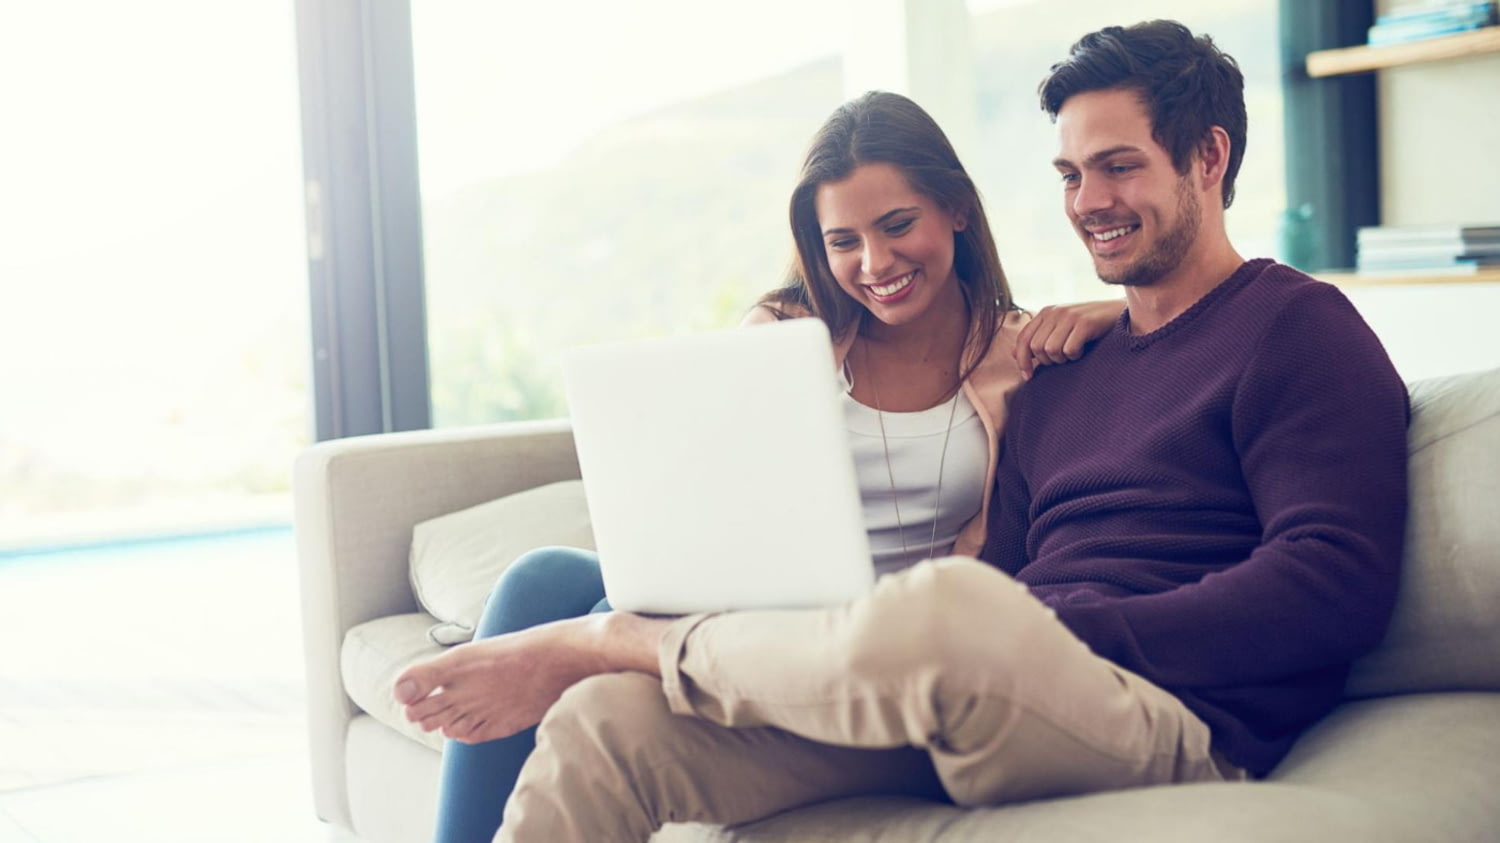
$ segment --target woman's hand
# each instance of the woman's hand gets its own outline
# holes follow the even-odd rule
[[[1029,380],[1038,366],[1065,363],[1079,359],[1083,354],[1087,343],[1109,331],[1118,319],[1125,306],[1124,299],[1101,301],[1044,307],[1021,329],[1013,353],[1024,379]]]

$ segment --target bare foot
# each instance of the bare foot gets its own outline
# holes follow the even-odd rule
[[[600,626],[599,618],[585,617],[555,622],[514,633],[469,642],[403,672],[394,685],[395,696],[405,707],[406,717],[426,731],[441,730],[443,736],[466,743],[477,743],[509,736],[538,723],[546,712],[568,687],[584,678],[608,670],[593,647],[590,634]]]

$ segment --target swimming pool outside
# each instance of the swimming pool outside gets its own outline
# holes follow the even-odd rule
[[[140,535],[115,538],[85,538],[73,541],[54,539],[49,544],[31,544],[24,546],[0,547],[0,564],[53,563],[120,561],[139,555],[149,555],[178,546],[195,544],[223,547],[238,540],[291,532],[293,526],[288,523],[269,523],[260,525],[231,528],[206,528],[173,533]]]
[[[274,528],[288,528],[292,521],[292,502],[289,494],[229,495],[159,500],[118,507],[70,512],[32,513],[0,510],[0,560],[60,550],[69,550],[188,537],[208,536]]]

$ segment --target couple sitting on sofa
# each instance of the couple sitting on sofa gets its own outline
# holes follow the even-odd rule
[[[547,551],[513,565],[490,599],[479,639],[405,671],[393,690],[411,720],[448,736],[438,839],[595,840],[644,840],[666,822],[743,823],[813,802],[860,794],[908,794],[978,806],[1155,784],[1239,779],[1267,774],[1302,731],[1338,704],[1351,661],[1380,642],[1395,598],[1406,508],[1406,390],[1378,341],[1338,290],[1269,260],[1242,260],[1224,230],[1247,132],[1242,77],[1231,58],[1174,22],[1159,21],[1085,35],[1041,85],[1042,105],[1056,124],[1065,210],[1105,282],[1124,286],[1126,303],[1045,310],[1029,323],[1013,308],[978,195],[939,128],[908,99],[871,93],[840,108],[815,138],[790,205],[801,271],[792,284],[769,295],[748,321],[813,315],[828,322],[849,388],[849,412],[874,413],[882,434],[857,454],[870,534],[882,576],[871,594],[842,608],[667,618],[590,611],[603,596],[595,559],[583,552]],[[887,440],[884,425],[898,415],[932,415],[931,436]]]

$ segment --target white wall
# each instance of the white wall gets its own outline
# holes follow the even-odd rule
[[[1348,288],[1344,291],[1383,342],[1399,373],[1408,381],[1435,376],[1500,367],[1500,283],[1487,284],[1431,284],[1402,287],[1366,287]]]
[[[1384,224],[1408,224],[1462,222],[1500,223],[1500,52],[1478,56],[1388,69],[1378,74],[1378,100],[1381,149],[1382,215]]]

